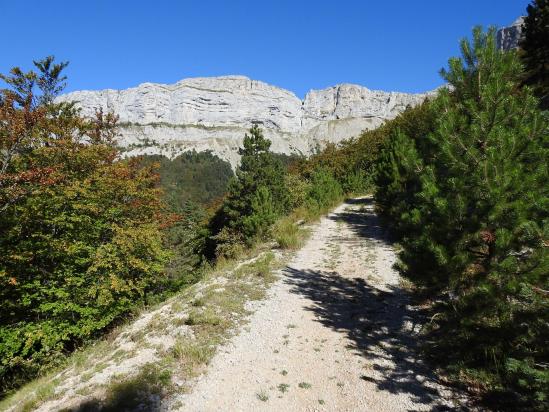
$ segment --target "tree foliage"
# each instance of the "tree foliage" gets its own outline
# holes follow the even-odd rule
[[[203,152],[197,152],[193,150],[181,154],[172,160],[160,155],[149,155],[143,157],[143,164],[148,166],[158,162],[158,173],[160,177],[160,187],[164,194],[164,199],[174,212],[189,211],[188,203],[192,203],[197,207],[206,207],[216,199],[223,197],[226,193],[229,180],[234,175],[230,164],[216,156],[209,151]]]
[[[328,143],[324,149],[307,159],[298,159],[290,169],[294,173],[296,173],[308,178],[321,169],[329,172],[339,183],[345,193],[363,193],[371,189],[372,185],[371,176],[372,169],[380,143],[383,141],[385,134],[381,129],[363,132],[359,137],[342,141],[338,144],[332,143]]]
[[[222,205],[213,218],[210,226],[213,236],[209,251],[209,255],[213,253],[212,248],[216,247],[216,254],[233,255],[231,244],[247,243],[249,245],[257,239],[265,236],[277,217],[288,211],[289,205],[288,193],[285,183],[285,170],[280,160],[269,151],[271,142],[264,137],[259,127],[255,124],[250,130],[250,134],[245,135],[243,146],[239,151],[241,162],[236,172],[236,176],[230,180],[227,195]]]
[[[443,297],[436,309],[441,316],[434,322],[432,348],[454,372],[474,378],[487,388],[503,391],[510,397],[500,397],[503,407],[525,407],[542,409],[547,406],[549,374],[547,367],[548,312],[542,309],[549,305],[548,288],[549,261],[547,254],[548,218],[548,125],[538,108],[538,101],[528,88],[521,88],[522,69],[516,54],[497,51],[495,44],[495,31],[491,29],[486,33],[476,27],[472,42],[463,40],[461,44],[462,57],[450,59],[448,69],[441,74],[451,87],[441,90],[422,116],[416,109],[416,128],[395,130],[384,147],[377,167],[376,196],[381,212],[399,237],[403,250],[400,255],[400,268],[403,273],[431,291],[432,296]]]
[[[51,56],[35,63],[36,71],[24,72],[17,67],[2,78],[8,87],[2,91],[0,109],[0,317],[0,386],[2,391],[8,390],[53,362],[76,345],[108,326],[122,314],[126,313],[163,279],[163,266],[167,256],[163,248],[160,227],[164,219],[158,192],[155,188],[157,178],[151,169],[138,167],[138,161],[119,161],[114,143],[116,116],[98,111],[94,119],[83,119],[71,103],[55,103],[54,97],[63,89],[65,78],[61,72],[67,63],[56,64]]]
[[[308,209],[321,213],[326,211],[335,204],[342,200],[343,190],[340,184],[329,170],[324,168],[318,168],[312,175],[310,179],[310,183],[307,194],[307,198],[305,203]]]

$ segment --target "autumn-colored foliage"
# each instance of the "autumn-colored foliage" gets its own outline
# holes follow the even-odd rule
[[[146,294],[162,281],[164,264],[168,256],[163,248],[160,226],[165,219],[156,186],[157,178],[151,167],[141,168],[137,161],[122,161],[113,143],[117,119],[115,115],[98,111],[94,119],[83,119],[72,103],[55,103],[55,95],[63,89],[65,78],[61,75],[66,63],[57,64],[50,57],[34,63],[38,71],[24,72],[17,68],[0,78],[9,86],[0,95],[0,393],[9,390],[53,363],[65,353],[106,327],[145,298]]]

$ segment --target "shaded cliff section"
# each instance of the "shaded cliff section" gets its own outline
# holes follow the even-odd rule
[[[522,37],[523,27],[525,16],[520,16],[509,26],[501,28],[497,32],[497,48],[505,51],[517,49],[519,47],[519,43]]]

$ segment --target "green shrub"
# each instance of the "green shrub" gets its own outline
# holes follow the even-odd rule
[[[228,227],[224,227],[217,235],[212,238],[215,243],[215,254],[217,258],[221,257],[230,259],[234,259],[242,256],[246,247],[242,234]]]
[[[367,174],[365,170],[360,169],[348,173],[341,178],[341,183],[342,191],[347,194],[352,195],[356,195],[363,194],[372,188],[371,174]]]
[[[328,210],[342,200],[343,196],[343,192],[340,184],[327,169],[321,168],[313,173],[310,180],[310,185],[306,203],[307,208],[320,214]]]
[[[294,210],[304,206],[306,202],[310,184],[306,179],[299,175],[291,173],[287,173],[285,177],[285,183],[288,190],[288,198],[289,210]]]

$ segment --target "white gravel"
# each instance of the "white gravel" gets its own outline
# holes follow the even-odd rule
[[[406,293],[399,287],[399,277],[392,267],[395,260],[394,250],[385,238],[374,213],[371,199],[363,198],[342,205],[313,228],[312,237],[282,272],[281,277],[270,289],[267,299],[260,303],[247,326],[218,351],[209,366],[207,373],[198,378],[191,393],[175,395],[165,407],[172,410],[195,411],[403,411],[444,410],[457,408],[451,392],[442,386],[421,362],[416,352],[418,320],[414,310],[408,304]],[[281,384],[289,385],[283,393]]]

